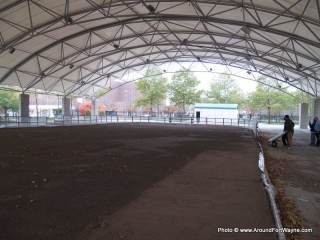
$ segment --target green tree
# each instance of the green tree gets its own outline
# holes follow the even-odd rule
[[[161,70],[157,68],[151,68],[146,71],[145,77],[140,80],[136,82],[136,89],[140,92],[141,96],[135,99],[134,104],[137,107],[143,106],[150,109],[151,113],[153,108],[160,105],[162,100],[165,99],[165,95],[167,88],[167,80],[162,74]]]
[[[250,102],[250,108],[255,109],[267,109],[268,113],[268,122],[271,123],[271,115],[276,115],[274,116],[280,117],[284,111],[290,109],[290,107],[294,105],[293,102],[294,96],[290,96],[290,95],[286,90],[279,88],[279,85],[277,81],[263,76],[258,76],[258,84],[255,91],[249,94]]]
[[[106,87],[102,88],[93,93],[90,98],[92,101],[97,99],[103,96],[108,92],[110,88],[109,87]]]
[[[253,117],[259,109],[258,103],[257,105],[254,100],[255,100],[253,95],[255,94],[252,92],[251,92],[247,94],[246,97],[244,104],[244,109],[245,109],[247,114],[249,114],[251,120],[252,115]]]
[[[0,107],[4,110],[4,114],[6,115],[8,109],[17,110],[19,109],[19,94],[16,92],[7,91],[3,90],[0,90]]]
[[[183,113],[185,113],[185,106],[195,104],[198,100],[199,102],[202,92],[202,90],[197,90],[196,88],[200,82],[194,75],[192,72],[180,70],[181,71],[176,73],[172,76],[171,83],[168,87],[169,92],[170,96],[170,101],[183,109]]]
[[[225,74],[223,74],[219,75],[218,79],[213,79],[213,82],[211,82],[209,90],[207,93],[207,96],[208,102],[217,103],[234,103],[238,104],[240,108],[243,108],[245,104],[246,98],[245,94],[244,93],[237,84],[235,80],[231,77],[233,76]]]
[[[291,93],[292,97],[290,98],[290,102],[291,104],[289,106],[289,115],[292,116],[297,108],[298,108],[300,103],[308,103],[310,107],[311,106],[311,102],[314,97],[311,94],[303,92],[302,91],[297,89],[297,90]]]
[[[214,101],[210,98],[210,94],[209,90],[203,90],[200,100],[201,103],[213,103]]]

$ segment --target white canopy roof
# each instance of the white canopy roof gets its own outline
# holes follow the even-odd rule
[[[318,0],[172,0],[157,1],[152,0],[9,0],[0,2],[0,85],[13,85],[21,91],[26,92],[42,89],[46,93],[54,92],[66,96],[71,95],[90,96],[101,88],[139,79],[148,67],[156,67],[170,71],[170,66],[178,65],[186,69],[201,71],[214,71],[218,65],[224,65],[228,67],[229,74],[236,75],[241,71],[252,73],[249,77],[254,78],[256,73],[268,76],[307,92],[316,97],[320,96],[320,4]]]

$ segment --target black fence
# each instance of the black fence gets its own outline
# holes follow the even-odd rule
[[[0,116],[0,127],[4,127],[27,126],[44,126],[48,125],[48,118],[46,117],[29,117],[11,116],[5,116],[7,117]]]
[[[105,116],[107,115],[99,116],[81,116],[75,115],[73,116],[55,115],[56,116],[52,119],[45,117],[21,117],[17,116],[11,117],[0,118],[0,127],[25,126],[67,125],[94,124],[118,123],[129,122],[142,122],[149,123],[147,122],[170,124],[191,124],[214,125],[244,126],[251,126],[252,122],[250,119],[246,119],[240,118],[236,119],[230,118],[205,118],[183,117],[172,117],[168,116],[164,117],[138,116]]]

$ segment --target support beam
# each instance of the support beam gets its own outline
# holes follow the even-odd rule
[[[71,120],[71,99],[66,97],[63,97],[62,100],[62,114],[65,122],[67,122]]]
[[[302,129],[308,129],[308,120],[309,122],[308,115],[308,110],[309,108],[307,103],[300,103],[299,110],[299,128]]]
[[[97,116],[98,114],[98,104],[97,100],[92,100],[92,107],[91,116]]]
[[[312,117],[316,116],[320,117],[320,98],[315,98],[317,99],[313,99],[312,104],[311,114],[311,118],[314,118]]]
[[[29,121],[29,95],[27,94],[20,94],[19,97],[19,110],[20,122],[24,125],[28,125]]]

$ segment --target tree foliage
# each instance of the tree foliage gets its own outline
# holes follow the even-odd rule
[[[178,111],[179,108],[177,106],[169,105],[170,106],[166,106],[163,111],[165,113],[170,115]]]
[[[114,102],[109,102],[111,103],[107,103],[106,110],[112,111],[116,111],[118,108],[117,104]]]
[[[207,103],[235,103],[239,105],[241,107],[244,105],[246,97],[245,95],[231,75],[227,75],[226,73],[221,75],[216,79],[213,79],[207,92],[205,98]]]
[[[283,115],[283,112],[297,107],[301,99],[295,97],[295,93],[290,93],[285,89],[281,89],[281,87],[277,81],[273,79],[268,78],[264,76],[258,76],[258,84],[255,91],[249,94],[248,97],[247,106],[251,111],[253,113],[260,109],[266,109],[268,112],[268,120],[270,124],[271,115],[278,116]]]
[[[110,88],[109,87],[106,87],[102,88],[98,90],[95,92],[94,93],[91,97],[91,100],[95,100],[104,95],[108,92]]]
[[[91,115],[92,105],[92,103],[91,102],[88,102],[80,104],[79,109],[79,115],[82,116],[87,116],[88,113],[90,116]],[[99,104],[98,107],[98,111],[105,111],[106,109],[105,105],[101,104]],[[89,112],[90,110],[90,114],[89,113]],[[87,110],[88,110],[89,110],[88,112]]]
[[[0,90],[0,106],[4,111],[5,115],[6,114],[8,109],[17,110],[19,109],[19,94],[16,92],[6,91],[4,90]]]
[[[176,73],[172,76],[171,83],[168,87],[169,92],[170,96],[170,101],[183,109],[183,112],[185,112],[185,106],[188,105],[195,104],[198,100],[199,102],[202,92],[202,90],[198,90],[195,88],[199,85],[200,81],[196,78],[192,72],[180,70],[181,71]]]
[[[155,107],[161,105],[161,102],[165,99],[165,95],[167,87],[167,80],[166,78],[162,76],[162,73],[160,69],[156,68],[151,68],[147,70],[147,71],[144,78],[136,82],[136,89],[140,92],[141,96],[135,99],[134,104],[134,106],[139,107],[144,106],[142,107],[148,108],[151,113],[154,106]]]

